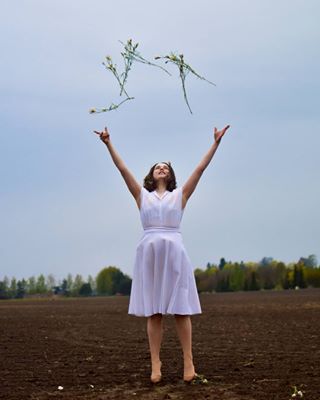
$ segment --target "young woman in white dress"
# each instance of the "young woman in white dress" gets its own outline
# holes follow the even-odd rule
[[[129,314],[147,317],[147,329],[152,367],[151,382],[158,383],[161,379],[161,369],[160,352],[163,333],[163,314],[174,314],[177,332],[183,350],[184,368],[184,382],[190,382],[198,377],[193,363],[192,348],[192,334],[191,315],[202,313],[197,292],[192,266],[184,247],[179,228],[184,209],[188,200],[194,191],[204,171],[211,161],[229,125],[220,130],[214,129],[214,141],[201,161],[184,185],[177,189],[174,171],[169,163],[161,162],[154,165],[145,178],[143,188],[128,169],[111,142],[107,128],[100,132],[94,131],[106,145],[114,163],[120,172],[140,211],[141,220],[144,230],[144,235],[138,245],[135,262],[129,308]]]

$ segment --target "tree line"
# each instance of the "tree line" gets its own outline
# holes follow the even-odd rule
[[[194,271],[198,292],[214,292],[259,290],[286,289],[313,287],[320,287],[320,267],[314,254],[306,258],[301,257],[298,262],[286,264],[269,257],[264,257],[260,262],[231,262],[221,258],[219,264],[208,263],[205,269],[198,268]],[[46,277],[42,274],[37,277],[33,276],[27,279],[18,280],[14,277],[10,279],[6,276],[0,283],[0,299],[23,298],[29,296],[44,296],[53,294],[72,297],[81,296],[110,295],[130,295],[132,279],[116,267],[110,266],[102,269],[94,279],[90,274],[86,280],[79,274],[74,277],[69,273],[65,279],[58,282],[51,273]]]
[[[121,294],[126,295],[130,294],[131,286],[131,278],[125,274],[118,268],[113,266],[109,266],[102,269],[94,279],[90,274],[86,280],[79,273],[74,277],[70,274],[60,282],[57,282],[54,276],[50,273],[46,278],[42,273],[37,277],[33,276],[27,279],[17,280],[14,276],[11,280],[6,276],[0,283],[0,299],[21,298],[35,296],[60,295],[68,297],[103,295],[112,295]]]
[[[265,257],[259,262],[235,262],[227,261],[222,257],[218,265],[208,263],[205,270],[199,269],[195,269],[195,275],[197,286],[199,292],[212,292],[239,291],[283,289],[290,289],[312,287],[320,287],[320,269],[315,255],[311,255],[306,258],[301,257],[297,263],[292,263],[286,264],[283,262],[275,260],[270,257]]]

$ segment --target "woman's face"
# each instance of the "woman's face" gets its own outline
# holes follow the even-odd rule
[[[160,179],[168,180],[169,177],[170,179],[170,172],[169,167],[167,164],[163,163],[157,163],[155,167],[153,173],[153,177],[155,181],[158,181]]]

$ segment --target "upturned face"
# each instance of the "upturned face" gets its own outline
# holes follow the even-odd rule
[[[158,163],[155,167],[153,173],[153,177],[155,181],[159,181],[157,180],[162,179],[167,180],[170,176],[170,172],[169,167],[167,164],[163,163]]]

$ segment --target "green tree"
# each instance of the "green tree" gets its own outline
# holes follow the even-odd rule
[[[28,279],[27,286],[27,292],[32,295],[37,293],[37,287],[36,278],[33,276],[32,276]]]
[[[284,289],[286,284],[286,267],[284,263],[282,262],[275,262],[274,269],[275,273],[276,283],[277,288],[281,288]]]
[[[217,282],[216,291],[219,292],[227,292],[231,290],[230,287],[230,271],[226,270],[219,270],[219,272],[217,274]]]
[[[306,267],[304,267],[304,273],[305,279],[307,286],[311,287],[315,287],[320,288],[320,268]]]
[[[72,292],[73,286],[73,278],[71,274],[69,273],[65,279],[64,278],[61,284],[61,288],[62,294],[64,294],[66,296],[70,296]]]
[[[78,296],[80,294],[80,290],[82,286],[84,283],[82,276],[79,274],[77,274],[74,279],[71,291],[71,294],[74,296]]]
[[[9,289],[6,281],[4,280],[2,281],[0,281],[0,299],[5,299],[9,298]]]
[[[116,289],[116,293],[119,293],[125,295],[129,295],[131,291],[132,280],[131,279],[129,276],[124,274],[121,279]]]
[[[42,274],[40,274],[37,279],[36,286],[36,292],[40,294],[43,294],[47,292],[47,288],[44,275]]]
[[[245,276],[245,271],[240,266],[238,263],[230,264],[229,263],[225,265],[224,270],[228,270],[230,271],[229,280],[229,290],[232,291],[238,291],[243,289],[244,288]]]
[[[306,286],[304,275],[303,264],[301,263],[299,263],[294,265],[293,278],[293,286],[294,288],[298,287],[301,288],[305,288]]]
[[[298,264],[302,264],[307,267],[314,268],[316,268],[318,264],[317,258],[316,255],[312,254],[313,255],[309,255],[307,258],[301,257],[298,263]]]
[[[226,262],[225,258],[221,258],[219,264],[219,270],[223,270],[224,266],[225,266]]]
[[[289,289],[293,286],[292,285],[290,277],[290,274],[291,276],[289,268],[286,267],[283,281],[283,288],[285,289]]]
[[[83,283],[79,291],[79,295],[82,296],[91,296],[92,294],[92,289],[90,283]]]
[[[17,288],[15,298],[23,298],[25,296],[26,288],[26,282],[23,278],[23,280],[19,280],[17,283]]]
[[[127,276],[123,274],[119,268],[112,266],[108,266],[110,267],[103,268],[98,274],[96,278],[96,282],[97,292],[100,295],[113,295],[117,293],[125,294],[121,291],[125,288],[126,292],[128,292],[128,288],[131,284],[131,279]]]
[[[273,260],[273,258],[271,257],[263,257],[261,261],[260,260],[260,265],[263,266],[267,266],[271,264]]]
[[[61,286],[61,290],[63,295],[68,296],[70,295],[70,290],[68,288],[68,283],[67,279],[63,279]]]
[[[267,290],[274,289],[276,285],[276,277],[275,270],[273,266],[271,258],[267,258],[270,260],[268,263],[260,263],[260,265],[257,270],[257,274],[260,287]]]
[[[56,280],[53,274],[49,274],[46,279],[46,285],[49,291],[51,291],[56,285]]]
[[[247,268],[246,272],[245,270],[245,275],[244,290],[249,291],[255,291],[260,289],[257,279],[257,274],[255,269],[251,268]]]
[[[102,269],[98,274],[96,278],[97,293],[100,295],[109,295],[113,294],[113,275],[117,268],[113,267],[109,267]]]
[[[67,276],[66,281],[67,279],[67,289],[71,292],[73,284],[73,278],[71,273],[70,272]]]
[[[249,290],[255,291],[260,289],[259,285],[257,281],[257,275],[256,271],[252,270],[254,271],[251,271],[251,275],[250,279]]]
[[[90,285],[93,293],[94,292],[96,291],[96,282],[94,278],[93,279],[92,275],[88,275],[87,281]]]
[[[17,292],[17,281],[15,277],[14,276],[11,280],[9,292],[9,296],[13,298],[16,296]]]
[[[203,292],[210,292],[213,290],[212,285],[211,279],[209,278],[213,275],[208,273],[209,269],[207,269],[204,271],[200,269],[196,269],[195,272],[195,278],[198,292],[200,293]]]
[[[4,276],[3,282],[5,287],[6,287],[7,290],[9,290],[10,285],[10,281],[8,277],[6,276]]]

